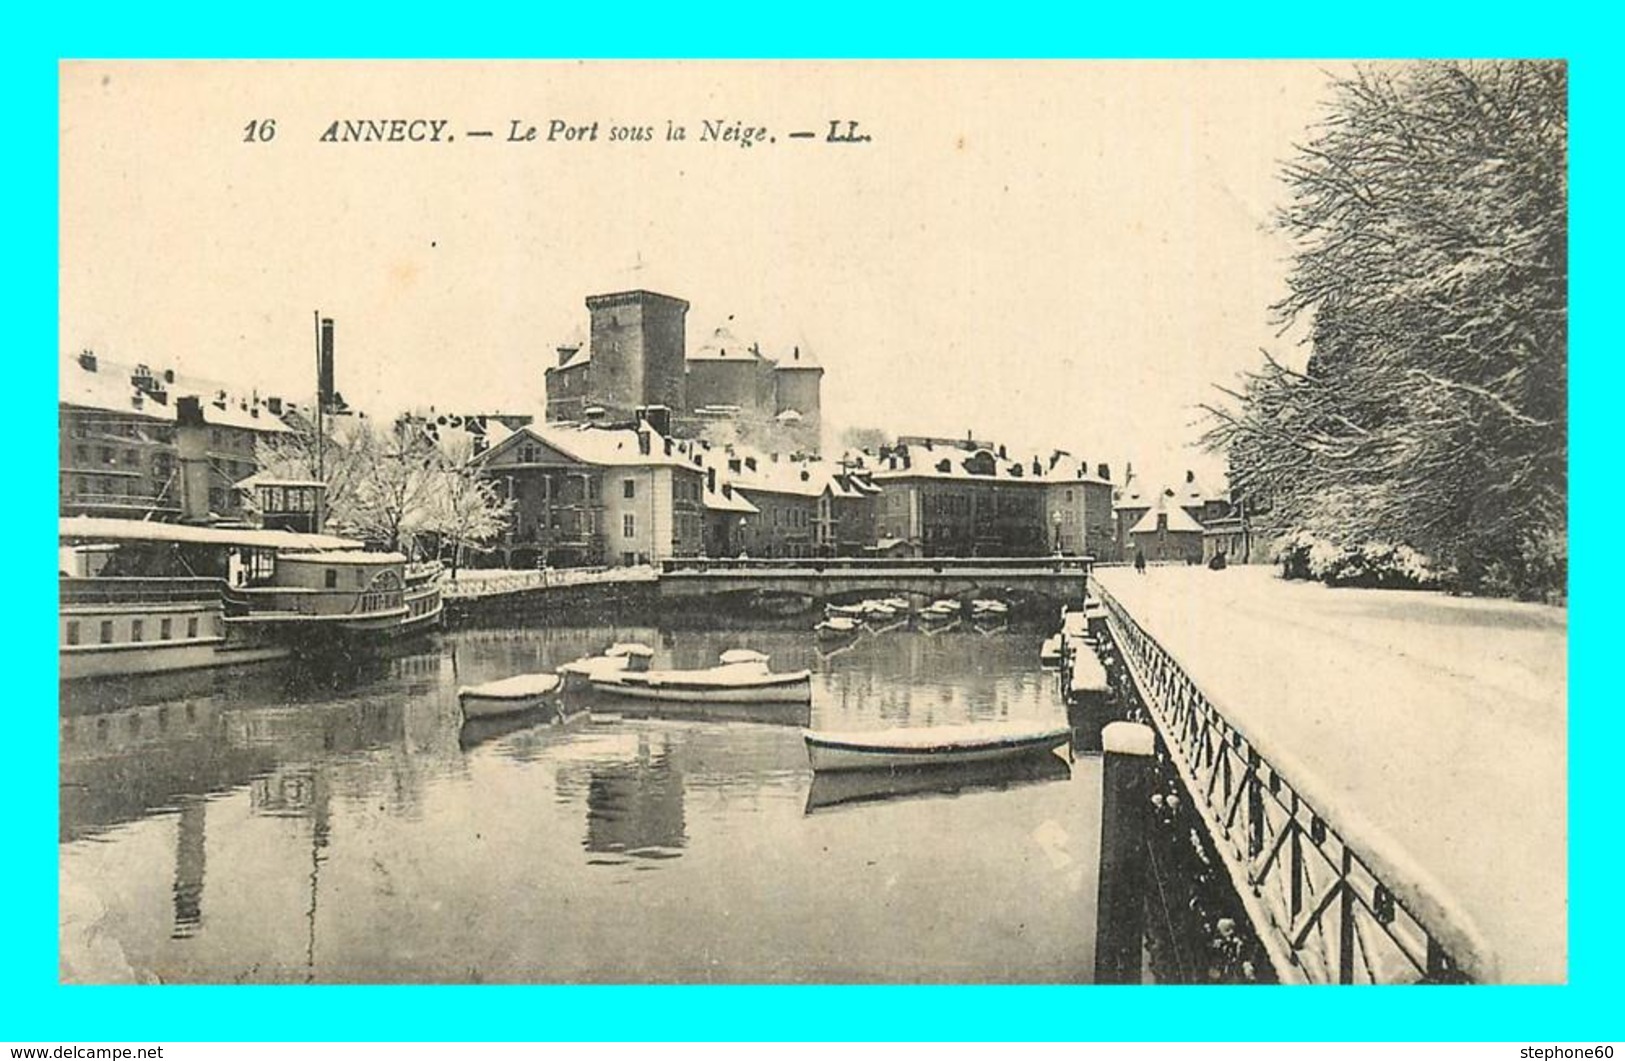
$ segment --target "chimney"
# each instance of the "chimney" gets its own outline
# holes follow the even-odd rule
[[[1005,444],[1000,444],[997,449],[997,455],[1000,460],[1004,460],[1007,459],[1007,452]]]
[[[662,405],[639,406],[635,411],[636,420],[645,424],[663,436],[670,436],[671,411],[669,407]]]
[[[900,453],[903,469],[908,470],[911,466],[911,457],[908,449],[905,446]]]
[[[713,493],[716,492],[716,469],[713,467],[706,469],[706,490]]]
[[[944,458],[935,465],[938,472],[945,473],[950,473],[952,465],[950,459]]]
[[[1106,463],[1099,463],[1097,470],[1097,476],[1104,480],[1110,481],[1111,478],[1109,465]]]
[[[800,473],[800,479],[804,482],[810,481],[811,476],[809,470],[803,469]]]
[[[1185,481],[1188,485],[1194,483],[1194,472],[1191,470],[1187,470],[1185,474]]]
[[[579,351],[579,345],[561,345],[556,348],[559,368],[567,365]]]
[[[778,463],[779,459],[779,455],[776,451],[771,453],[770,454],[770,458],[773,463]]]
[[[1038,477],[1042,475],[1044,471],[1042,464],[1039,458],[1035,456],[1032,463],[1032,473],[1034,477]],[[1054,463],[1052,459],[1051,468]]]
[[[320,407],[325,410],[333,407],[335,387],[334,342],[334,321],[330,318],[320,318],[320,338],[318,372],[318,387]]]
[[[184,395],[178,398],[176,405],[177,422],[182,426],[198,426],[205,423],[200,398],[193,395]]]
[[[651,452],[651,435],[649,431],[645,429],[637,430],[638,448],[640,455],[645,456],[649,456]]]
[[[163,373],[163,378],[166,384],[173,384],[175,380],[175,373],[173,369],[166,369]]]
[[[90,372],[97,372],[97,358],[92,350],[86,349],[79,354],[78,359],[78,363],[83,370]]]
[[[726,499],[732,499],[733,495],[733,488],[731,483],[724,483],[721,487],[722,496]]]
[[[744,459],[744,464],[747,469],[753,472],[757,470],[757,462],[754,456],[746,456]]]
[[[727,462],[730,472],[736,474],[740,473],[742,468],[742,462],[737,458],[730,457]]]
[[[798,345],[793,347],[793,360],[799,360],[800,354]]]
[[[664,455],[668,457],[672,456],[673,452],[673,441],[669,437],[663,439]]]

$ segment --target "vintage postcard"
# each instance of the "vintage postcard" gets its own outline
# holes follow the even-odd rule
[[[1567,66],[1555,61],[1285,62],[84,62],[60,64],[59,617],[60,722],[59,977],[66,984],[1564,983],[1567,979]]]

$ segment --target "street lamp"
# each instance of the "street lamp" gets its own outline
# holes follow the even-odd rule
[[[1054,551],[1056,556],[1062,556],[1062,551],[1061,528],[1063,520],[1063,514],[1059,509],[1052,513],[1052,518],[1054,526]]]

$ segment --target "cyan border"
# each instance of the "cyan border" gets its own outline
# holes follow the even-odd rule
[[[1607,278],[1617,244],[1614,43],[1611,25],[1568,16],[1558,5],[1161,5],[1142,17],[1122,8],[888,10],[879,5],[768,6],[588,5],[549,11],[399,4],[367,9],[305,3],[261,8],[110,6],[82,2],[52,14],[10,15],[0,76],[8,106],[9,357],[18,550],[4,622],[18,667],[9,715],[14,796],[4,827],[10,919],[0,999],[0,1037],[43,1042],[102,1040],[957,1039],[1419,1039],[1574,1040],[1618,1037],[1622,922],[1610,903],[1621,871],[1616,758],[1623,734],[1606,675],[1618,581],[1604,557],[1611,541],[1600,494],[1618,476],[1602,427],[1611,418],[1617,372],[1602,347]],[[1571,909],[1570,985],[1551,988],[1320,989],[1166,988],[462,988],[60,988],[56,984],[56,652],[45,616],[56,608],[47,551],[55,548],[57,61],[62,58],[370,57],[727,57],[840,58],[1017,57],[1400,57],[1516,55],[1566,57],[1571,61],[1572,350]]]

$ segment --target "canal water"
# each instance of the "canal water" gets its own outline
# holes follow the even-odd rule
[[[1037,666],[1043,630],[868,633],[830,653],[804,629],[601,627],[449,632],[365,669],[317,675],[287,663],[67,689],[61,729],[61,973],[65,980],[96,982],[645,983],[1087,982],[1093,977],[1100,806],[1099,756],[882,782],[810,774],[801,727],[851,730],[1000,719],[1065,720],[1055,676]],[[728,647],[768,652],[774,670],[811,669],[813,705],[638,717],[639,704],[599,705],[622,718],[461,726],[456,687],[560,664],[624,639],[656,647],[655,667],[707,667]]]

